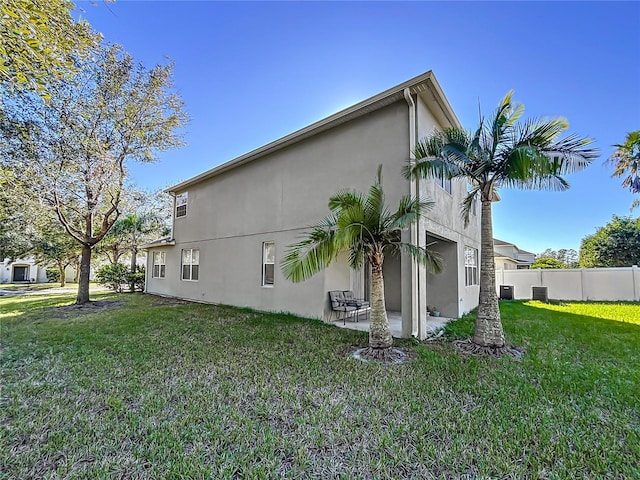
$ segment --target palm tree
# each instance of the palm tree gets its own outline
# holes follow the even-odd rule
[[[371,267],[371,323],[369,335],[369,347],[363,356],[379,359],[389,358],[393,341],[389,328],[384,295],[384,282],[382,270],[385,255],[406,253],[435,272],[441,271],[441,261],[433,252],[424,247],[401,242],[401,231],[418,221],[419,217],[433,206],[433,202],[406,196],[402,197],[396,211],[392,213],[386,205],[382,184],[381,167],[379,166],[375,184],[370,188],[367,197],[355,191],[341,191],[330,198],[328,207],[332,213],[310,229],[304,240],[288,247],[288,251],[282,262],[282,271],[287,278],[295,282],[306,280],[329,265],[342,252],[349,252],[349,266],[357,270],[363,267],[366,260]]]
[[[129,213],[123,218],[117,221],[113,226],[114,232],[122,236],[129,235],[129,241],[131,252],[131,260],[130,273],[135,274],[137,270],[137,259],[138,247],[140,243],[140,236],[146,234],[159,230],[162,226],[159,217],[154,213],[144,213],[140,214],[134,213]],[[132,277],[130,288],[132,293],[135,289],[135,282]]]
[[[607,161],[615,165],[615,169],[612,176],[619,177],[626,176],[622,182],[622,186],[629,189],[634,194],[640,193],[640,130],[628,133],[624,143],[613,145],[618,148]],[[631,209],[640,206],[640,197],[632,203]]]
[[[463,179],[472,186],[462,205],[462,214],[467,224],[473,200],[479,196],[481,203],[481,268],[479,302],[475,330],[469,349],[473,351],[493,351],[505,347],[505,342],[495,286],[495,274],[492,217],[492,202],[499,200],[497,192],[500,187],[513,187],[522,189],[565,190],[570,186],[562,175],[586,168],[598,155],[597,150],[589,147],[593,140],[572,135],[563,138],[559,137],[568,127],[567,121],[560,118],[545,120],[528,120],[517,124],[524,111],[524,106],[512,102],[513,91],[509,91],[500,103],[493,117],[487,123],[482,116],[476,132],[470,132],[454,127],[438,131],[418,142],[413,152],[418,161],[404,168],[407,177]]]

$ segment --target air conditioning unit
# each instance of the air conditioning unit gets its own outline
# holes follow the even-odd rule
[[[532,289],[532,300],[537,300],[543,302],[548,303],[548,288],[545,286],[533,286]]]
[[[500,285],[500,299],[503,300],[513,300],[514,298],[513,292],[514,288],[514,286],[508,285]]]

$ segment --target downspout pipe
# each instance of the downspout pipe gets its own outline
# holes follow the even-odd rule
[[[415,285],[415,289],[412,293],[411,297],[412,309],[412,330],[411,335],[421,340],[422,338],[420,315],[420,289],[421,287],[418,274],[419,270],[413,257],[411,260],[411,272],[412,284]],[[417,131],[417,107],[409,88],[404,88],[403,93],[404,97],[408,105],[409,121],[409,156],[411,165],[415,164],[415,157],[413,151],[416,144]],[[418,225],[413,224],[410,228],[410,240],[413,245],[418,245],[418,230],[420,223],[418,219]],[[417,197],[420,193],[418,179],[410,180],[410,193],[412,197]]]
[[[174,192],[170,192],[170,194],[172,198],[172,219],[170,235],[170,239],[173,240],[174,238],[175,215],[176,209],[176,196]]]

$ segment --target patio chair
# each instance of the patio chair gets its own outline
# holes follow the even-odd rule
[[[347,304],[342,291],[329,291],[329,294],[332,312],[336,312],[339,321],[340,318],[339,315],[340,311],[344,313],[343,320],[343,324],[346,325],[346,319],[349,313],[356,311],[357,313],[358,308],[354,305],[349,305]]]
[[[359,318],[359,314],[360,310],[365,310],[367,317],[366,315],[367,322],[369,318],[370,303],[363,299],[353,298],[353,292],[349,290],[345,291],[342,291],[347,305],[356,307],[356,322]]]

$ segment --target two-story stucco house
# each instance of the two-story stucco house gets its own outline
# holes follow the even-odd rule
[[[244,306],[267,311],[286,311],[314,318],[327,318],[329,314],[328,292],[332,290],[353,290],[356,296],[368,297],[368,270],[352,271],[344,257],[306,282],[295,284],[284,278],[279,266],[288,246],[300,240],[307,227],[328,215],[328,197],[342,189],[367,190],[374,181],[378,164],[383,164],[383,182],[388,204],[396,205],[401,195],[418,193],[435,201],[435,208],[404,236],[420,246],[432,241],[445,262],[445,271],[435,276],[409,258],[386,258],[384,269],[387,309],[402,312],[402,335],[424,337],[428,305],[437,307],[445,317],[457,317],[478,305],[480,217],[473,215],[466,229],[460,216],[460,204],[467,192],[465,183],[427,180],[406,180],[400,172],[410,158],[410,152],[418,137],[440,128],[460,124],[432,72],[427,72],[304,128],[167,189],[175,200],[172,237],[148,245],[146,292],[198,301]]]

